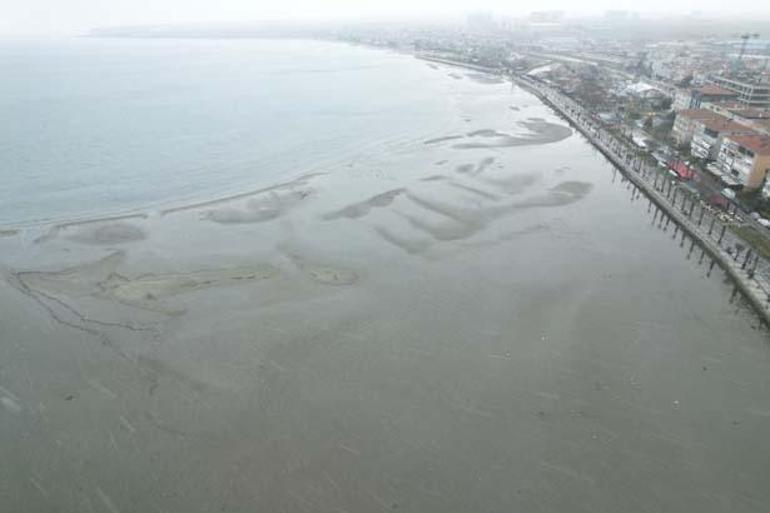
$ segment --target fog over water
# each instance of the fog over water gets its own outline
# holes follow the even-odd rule
[[[534,97],[499,78],[380,50],[325,43],[89,40],[65,45],[2,46],[1,67],[20,71],[1,83],[0,110],[13,116],[15,130],[0,129],[5,166],[0,219],[0,511],[334,512],[607,511],[757,512],[770,508],[765,437],[770,430],[770,349],[767,334],[717,270],[708,277],[708,262],[670,227],[666,229],[597,151]],[[133,213],[120,219],[98,219],[114,212]]]

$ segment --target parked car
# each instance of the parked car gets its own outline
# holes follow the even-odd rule
[[[732,189],[728,188],[724,188],[720,191],[723,196],[724,196],[729,199],[735,199],[736,195],[736,192]]]

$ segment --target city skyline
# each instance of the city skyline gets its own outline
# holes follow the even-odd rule
[[[706,17],[716,15],[734,17],[750,14],[753,19],[770,15],[770,7],[764,7],[748,0],[738,0],[728,3],[716,0],[679,0],[672,2],[653,0],[640,4],[630,1],[590,0],[579,5],[561,0],[545,0],[535,4],[506,2],[501,0],[483,0],[477,3],[466,0],[417,0],[413,1],[397,0],[386,2],[375,0],[359,2],[351,0],[292,0],[271,4],[241,0],[224,0],[213,5],[203,1],[162,0],[158,2],[117,0],[106,2],[102,0],[75,0],[64,4],[50,0],[32,0],[23,4],[6,1],[0,10],[0,35],[77,35],[99,27],[131,25],[223,23],[274,21],[307,22],[360,21],[382,20],[395,21],[433,19],[439,21],[458,21],[469,13],[483,11],[492,12],[499,16],[524,17],[533,11],[560,10],[567,16],[597,16],[609,10],[621,10],[648,15],[680,15],[696,12]]]

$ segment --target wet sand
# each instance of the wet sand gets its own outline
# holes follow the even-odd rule
[[[572,129],[562,124],[549,122],[540,118],[531,118],[517,122],[519,126],[526,128],[528,132],[521,135],[514,135],[492,129],[483,129],[471,131],[464,135],[449,135],[425,140],[424,144],[431,145],[464,139],[468,139],[468,142],[456,143],[451,146],[456,149],[473,149],[500,148],[533,145],[539,145],[557,142],[566,138],[572,134]],[[488,140],[479,140],[479,138]]]
[[[0,238],[0,501],[1,511],[386,511],[443,512],[492,511],[762,511],[770,507],[770,459],[762,448],[770,425],[770,355],[767,336],[747,307],[730,299],[730,285],[701,266],[651,220],[646,204],[630,199],[625,185],[595,150],[525,92],[488,80],[455,80],[439,65],[435,74],[470,92],[446,134],[426,134],[393,152],[377,154],[323,174],[306,175],[248,193],[135,217],[66,225]]]

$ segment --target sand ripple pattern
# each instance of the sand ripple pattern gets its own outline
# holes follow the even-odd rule
[[[392,204],[397,197],[406,192],[405,188],[398,188],[374,196],[362,202],[358,203],[352,204],[338,211],[327,214],[323,216],[323,220],[331,220],[341,218],[348,218],[353,219],[362,217],[368,214],[374,208],[386,207]]]
[[[321,259],[307,255],[308,251],[302,251],[287,244],[282,244],[278,246],[282,252],[304,276],[317,283],[330,286],[347,286],[355,284],[359,279],[359,275],[353,270],[334,264],[325,263]]]
[[[456,166],[454,176],[436,175],[421,179],[414,187],[389,190],[321,216],[326,221],[345,219],[367,222],[384,241],[411,255],[422,254],[438,245],[469,239],[482,231],[497,219],[535,208],[549,208],[565,206],[579,201],[591,192],[592,184],[574,180],[563,181],[544,189],[540,186],[543,176],[539,173],[528,173],[509,175],[488,172],[496,163],[495,157],[485,157],[474,163],[467,163]],[[540,222],[534,227],[519,228],[512,236],[523,236],[544,230],[544,225]],[[552,174],[559,177],[564,171],[555,169]],[[482,137],[493,136],[485,131]],[[503,235],[500,240],[508,239]],[[376,216],[370,221],[369,216]]]
[[[287,191],[271,191],[249,200],[240,208],[227,206],[210,210],[204,214],[202,218],[223,224],[254,223],[268,221],[275,219],[283,215],[289,210],[311,195],[311,190],[291,190]]]
[[[132,276],[121,273],[119,269],[125,257],[123,252],[118,251],[102,259],[59,271],[41,272],[17,272],[14,277],[23,291],[49,306],[54,316],[76,319],[83,316],[69,303],[92,299],[109,299],[121,304],[165,315],[182,315],[186,309],[171,302],[174,297],[208,288],[232,286],[268,279],[279,275],[279,269],[269,264],[197,270],[186,272],[145,274]]]
[[[202,270],[183,273],[155,274],[148,274],[135,277],[128,277],[112,272],[107,279],[99,283],[99,287],[105,295],[121,303],[143,309],[174,315],[184,314],[185,309],[168,304],[166,300],[175,296],[208,288],[230,286],[256,281],[269,279],[280,274],[277,268],[267,264],[246,267]]]
[[[123,222],[118,223],[111,223],[90,227],[83,227],[76,233],[66,238],[78,243],[94,245],[115,245],[147,239],[147,233],[142,229],[134,225]]]
[[[519,122],[520,126],[527,129],[529,133],[522,135],[515,135],[491,129],[476,130],[463,135],[449,135],[435,138],[424,141],[425,145],[434,145],[452,141],[464,140],[464,142],[458,142],[452,145],[452,148],[465,150],[472,149],[483,149],[500,148],[546,144],[558,142],[571,136],[573,132],[571,128],[557,123],[553,123],[541,118],[531,118]]]

